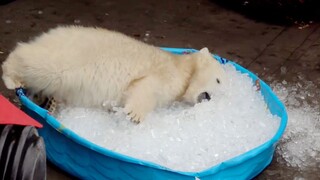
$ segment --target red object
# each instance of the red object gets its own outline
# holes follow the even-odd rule
[[[11,124],[27,126],[29,125],[34,126],[40,128],[42,127],[42,124],[41,124],[26,114],[15,106],[4,97],[1,94],[0,96],[0,124]]]

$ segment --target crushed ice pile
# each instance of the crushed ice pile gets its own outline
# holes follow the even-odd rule
[[[232,65],[228,64],[224,66],[228,74],[230,81],[221,89],[217,93],[210,102],[203,102],[194,106],[190,106],[177,102],[169,107],[157,109],[152,113],[141,123],[137,125],[129,121],[122,112],[122,108],[115,107],[116,113],[108,113],[97,109],[75,108],[67,107],[62,109],[57,116],[61,123],[75,132],[79,135],[99,145],[111,150],[143,160],[149,161],[176,170],[192,172],[204,170],[231,158],[244,153],[262,144],[273,137],[279,126],[280,118],[270,114],[260,92],[257,90],[249,76],[236,71]]]
[[[319,88],[313,82],[302,79],[304,78],[299,78],[300,80],[294,84],[289,84],[285,81],[278,83],[273,83],[273,89],[278,96],[286,105],[288,116],[288,124],[285,132],[283,138],[282,138],[278,147],[277,152],[280,156],[277,162],[284,163],[288,166],[298,168],[299,170],[303,170],[314,167],[320,167],[320,110],[319,101],[320,93]]]

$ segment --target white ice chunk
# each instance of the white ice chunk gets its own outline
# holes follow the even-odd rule
[[[147,116],[145,120],[138,125],[130,122],[122,112],[122,108],[117,108],[117,113],[108,113],[102,110],[97,109],[75,108],[68,107],[61,110],[57,117],[64,125],[83,137],[99,145],[111,150],[144,160],[151,161],[175,170],[186,171],[201,171],[252,149],[262,144],[273,137],[279,126],[280,119],[270,114],[260,92],[256,90],[251,79],[246,74],[242,74],[236,71],[232,65],[224,65],[230,80],[226,85],[216,92],[211,101],[205,102],[191,106],[178,102],[173,103],[170,107],[161,108],[157,109]]]

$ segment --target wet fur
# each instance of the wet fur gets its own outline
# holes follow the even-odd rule
[[[186,55],[175,55],[164,51],[156,47],[144,43],[117,32],[99,28],[91,28],[75,26],[68,26],[55,28],[27,43],[19,43],[15,49],[8,57],[2,66],[3,73],[2,78],[7,88],[12,89],[23,86],[33,93],[39,93],[48,97],[54,97],[57,102],[73,106],[104,108],[110,109],[111,105],[104,102],[116,102],[117,105],[125,107],[125,111],[133,121],[140,122],[151,111],[158,106],[162,106],[177,100],[184,100],[191,103],[195,103],[199,93],[206,91],[213,93],[217,84],[217,79],[223,82],[225,78],[224,71],[219,63],[213,59],[206,47],[199,52]]]

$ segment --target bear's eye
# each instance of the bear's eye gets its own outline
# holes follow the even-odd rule
[[[217,78],[216,80],[218,84],[220,84],[220,80]]]

